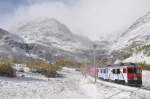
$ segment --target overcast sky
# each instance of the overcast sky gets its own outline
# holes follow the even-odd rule
[[[50,18],[52,17],[57,19],[68,26],[73,32],[87,36],[92,39],[96,40],[108,34],[112,34],[113,33],[115,35],[126,28],[131,24],[138,18],[150,11],[150,0],[0,0],[0,27],[1,27],[6,29],[20,21],[26,21],[34,19],[43,18],[47,17]]]

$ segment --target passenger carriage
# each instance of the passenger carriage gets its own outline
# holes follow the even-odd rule
[[[142,71],[141,67],[135,64],[131,63],[126,63],[128,64],[118,64],[114,65],[104,68],[98,68],[98,76],[101,80],[102,79],[115,82],[118,83],[126,84],[131,85],[141,86],[142,84]]]
[[[102,79],[104,80],[108,80],[109,78],[109,72],[108,74],[109,70],[108,68],[98,68],[98,74],[97,72],[98,75],[97,76]]]

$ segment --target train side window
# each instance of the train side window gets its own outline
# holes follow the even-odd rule
[[[105,73],[107,73],[107,69],[105,69]]]
[[[117,74],[120,74],[120,69],[117,69]]]
[[[123,73],[126,73],[126,68],[123,68]]]
[[[106,70],[104,68],[104,73],[106,73]]]
[[[114,69],[112,71],[115,75],[115,69]]]
[[[102,73],[104,73],[104,69],[102,69]]]
[[[108,73],[108,70],[106,68],[106,73]]]

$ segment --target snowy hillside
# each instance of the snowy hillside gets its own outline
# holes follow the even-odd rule
[[[0,29],[0,52],[1,56],[10,56],[10,57],[14,55],[20,55],[25,54],[25,50],[23,50],[23,46],[25,45],[24,42],[24,40],[20,37],[14,34],[12,34],[2,29]]]
[[[15,57],[19,55],[19,57],[22,56],[36,58],[44,60],[48,60],[49,62],[53,62],[60,58],[67,59],[79,60],[81,61],[86,55],[87,49],[89,49],[93,43],[92,41],[88,39],[88,38],[73,34],[66,26],[55,19],[41,19],[37,20],[33,20],[28,22],[26,22],[21,25],[20,24],[18,25],[13,26],[12,29],[8,30],[10,31],[10,33],[6,31],[1,29],[0,34],[0,50],[1,54],[5,54],[5,56],[9,56],[10,55],[11,57],[15,56]]]
[[[34,45],[36,44],[31,45],[33,44],[29,44],[25,43],[23,38],[22,38],[18,35],[10,33],[8,31],[1,29],[0,30],[0,59],[4,60],[9,59],[16,59],[18,61],[23,60],[27,60],[27,58],[32,57],[32,58],[36,58],[40,59],[41,58],[37,55],[39,54],[34,54],[33,51],[35,52],[37,52],[33,50],[33,45]],[[40,49],[35,49],[38,51],[41,49],[39,48]],[[30,52],[30,57],[29,55]]]
[[[51,18],[53,19],[43,19],[35,20],[28,22],[27,22],[22,25],[17,26],[10,31],[12,31],[18,35],[19,35],[24,38],[25,42],[28,43],[33,43],[40,44],[46,46],[52,46],[57,47],[66,51],[73,51],[77,49],[82,49],[86,47],[91,44],[90,40],[87,39],[84,41],[79,37],[71,32],[66,26],[55,19]]]
[[[117,42],[112,45],[114,46],[111,46],[111,53],[114,57],[114,59],[119,60],[117,59],[122,60],[124,61],[122,62],[141,62],[141,61],[143,62],[150,63],[149,60],[149,52],[150,36],[150,12],[148,13],[144,16],[136,20],[126,31],[122,33],[122,36],[121,34],[118,40],[117,38]]]
[[[117,44],[116,44],[113,46],[115,49],[120,48],[118,49],[123,48],[134,44],[135,46],[142,45],[146,43],[150,43],[150,13],[149,13],[144,16],[140,18],[132,25],[120,36],[118,41]]]

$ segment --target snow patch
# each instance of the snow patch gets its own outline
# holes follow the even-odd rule
[[[143,63],[150,64],[150,57],[144,55],[142,51],[141,53],[135,54],[134,54],[130,57],[124,60],[123,62],[128,62],[139,63]]]
[[[72,69],[64,67],[62,71],[59,71],[60,77],[54,78],[47,78],[37,73],[25,73],[25,76],[21,78],[22,77],[12,78],[0,77],[0,99],[149,99],[150,96],[149,91],[143,90],[137,88],[126,86],[116,84],[104,81],[98,80],[97,79],[98,83],[92,83],[94,82],[94,78],[87,76],[87,78],[86,78],[79,72],[74,69]],[[150,76],[148,72],[145,72],[146,77]],[[149,83],[150,80],[147,80],[147,83]]]

